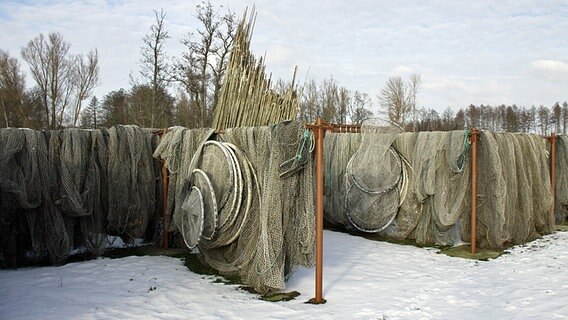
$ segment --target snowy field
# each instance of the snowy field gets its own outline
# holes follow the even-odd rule
[[[25,268],[16,270],[0,270],[0,319],[253,319],[568,319],[568,232],[559,232],[522,246],[516,247],[497,259],[488,261],[474,261],[437,254],[437,249],[412,247],[372,241],[332,231],[325,231],[324,272],[324,297],[328,302],[323,305],[313,305],[304,303],[314,296],[314,269],[298,269],[288,281],[286,291],[297,290],[302,294],[293,301],[272,303],[259,300],[258,296],[241,290],[234,286],[214,282],[215,277],[199,275],[191,272],[176,258],[150,256],[115,259],[104,258],[56,267]]]

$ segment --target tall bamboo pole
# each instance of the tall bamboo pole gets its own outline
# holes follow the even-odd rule
[[[225,77],[213,117],[212,127],[219,129],[247,126],[262,126],[274,124],[290,119],[295,119],[299,109],[298,95],[295,91],[296,69],[295,69],[290,87],[284,92],[276,92],[271,81],[271,75],[266,76],[263,56],[257,59],[250,50],[250,45],[254,24],[256,20],[254,8],[248,20],[246,11],[237,29]]]

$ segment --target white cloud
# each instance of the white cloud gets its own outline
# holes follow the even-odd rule
[[[392,70],[393,75],[400,76],[405,76],[413,72],[413,68],[408,66],[402,65],[400,65],[398,66]]]
[[[564,81],[568,81],[568,63],[562,61],[556,60],[536,60],[531,63],[531,67],[534,75],[543,78],[555,81],[563,79]]]
[[[445,1],[435,3],[418,1],[391,2],[364,0],[319,2],[296,0],[256,0],[258,16],[252,46],[256,56],[267,55],[267,72],[273,72],[273,79],[289,79],[293,65],[298,65],[300,77],[308,72],[317,82],[331,75],[347,89],[365,91],[374,98],[389,77],[397,75],[405,77],[414,72],[422,74],[424,89],[419,98],[420,104],[429,107],[463,106],[468,103],[516,103],[520,105],[548,104],[552,101],[567,100],[568,75],[566,31],[568,27],[568,3],[538,3],[522,0],[507,3],[482,0],[470,3]],[[200,1],[135,0],[113,1],[97,0],[69,1],[65,0],[16,2],[0,0],[0,31],[0,48],[18,57],[22,46],[41,32],[59,31],[70,42],[74,53],[83,53],[94,47],[99,49],[102,84],[97,90],[98,97],[121,87],[128,88],[128,73],[137,74],[141,39],[153,22],[152,9],[163,9],[167,12],[166,26],[171,36],[166,47],[169,57],[179,56],[182,49],[178,41],[188,32],[196,30],[195,7]],[[239,18],[245,6],[252,6],[252,0],[229,0],[228,4]]]

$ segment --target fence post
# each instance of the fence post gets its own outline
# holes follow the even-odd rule
[[[162,246],[165,250],[169,248],[169,237],[168,228],[169,222],[167,208],[168,210],[168,190],[169,180],[168,171],[166,167],[165,161],[163,158],[161,161],[161,175],[162,187],[161,185],[162,193],[162,202],[163,226],[162,231],[163,235],[162,240]],[[168,132],[168,128],[158,130],[153,133],[157,134],[161,138]]]
[[[323,148],[325,132],[328,126],[323,121],[321,118],[318,117],[314,125],[307,125],[313,132],[315,140],[315,153],[316,189],[316,259],[315,292],[315,297],[309,300],[310,303],[317,304],[325,303],[327,301],[323,297],[322,289],[323,285],[323,232],[324,198],[324,177],[323,168],[324,146]]]
[[[471,253],[474,254],[477,252],[476,226],[477,220],[477,201],[476,203],[477,195],[477,140],[479,131],[475,128],[473,128],[470,134],[470,141],[472,150],[471,159]]]
[[[550,149],[551,147],[550,154],[551,155],[550,164],[551,169],[550,172],[551,185],[552,201],[553,201],[552,206],[552,212],[555,217],[556,215],[555,209],[556,201],[556,184],[555,180],[556,172],[556,153],[557,149],[556,147],[557,141],[557,137],[556,133],[554,133],[549,137],[550,145]]]
[[[162,207],[163,213],[163,248],[168,250],[169,246],[169,234],[168,227],[169,223],[168,214],[168,189],[169,181],[168,170],[165,164],[165,160],[162,160],[162,170],[161,174],[162,178],[162,193],[163,209]]]

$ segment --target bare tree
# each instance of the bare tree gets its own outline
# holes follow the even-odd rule
[[[8,52],[0,50],[0,106],[2,111],[3,127],[16,126],[25,125],[26,113],[23,108],[23,103],[25,91],[25,80],[24,75],[21,71],[20,66],[16,58],[9,56]]]
[[[523,118],[523,124],[527,131],[525,132],[530,133],[535,133],[538,131],[537,122],[537,110],[535,106],[531,106],[531,107],[525,110],[525,115]]]
[[[335,119],[336,119],[338,123],[345,124],[347,120],[348,113],[350,108],[349,107],[352,102],[351,94],[349,90],[344,87],[340,87],[337,94],[338,96],[336,115]]]
[[[73,110],[73,126],[76,126],[80,116],[82,107],[82,102],[90,97],[94,88],[95,88],[98,83],[99,78],[98,51],[95,49],[89,52],[85,58],[81,54],[75,58],[75,64],[73,78],[76,88],[76,93],[75,102]]]
[[[371,103],[371,99],[367,93],[362,93],[356,90],[353,95],[351,107],[350,114],[351,123],[359,125],[365,120],[369,118],[373,115],[372,111],[370,109]]]
[[[385,86],[378,97],[381,104],[385,109],[384,110],[390,121],[402,126],[405,124],[409,113],[412,111],[409,102],[409,89],[400,76],[388,78]]]
[[[539,122],[540,132],[541,135],[545,135],[548,134],[549,130],[550,122],[550,113],[549,109],[542,105],[538,108],[537,114],[538,122]]]
[[[319,96],[318,87],[316,81],[311,79],[305,83],[301,89],[300,112],[299,119],[305,122],[309,122],[310,123],[315,122],[316,118],[321,114],[321,110],[318,109],[318,94]]]
[[[520,124],[520,115],[519,108],[515,105],[511,105],[513,106],[507,106],[506,109],[504,120],[506,125],[505,126],[505,130],[509,132],[517,132],[521,131]]]
[[[449,107],[447,107],[443,113],[441,119],[441,130],[445,131],[456,130],[457,130],[455,118],[453,110]]]
[[[478,128],[480,125],[480,108],[475,106],[476,105],[471,104],[466,110],[465,112],[466,124],[469,128]]]
[[[40,92],[49,128],[56,129],[62,125],[64,111],[69,104],[72,89],[70,85],[70,80],[72,76],[72,62],[67,55],[71,44],[64,41],[63,36],[58,33],[50,33],[47,38],[42,34],[28,42],[27,46],[22,49],[22,57],[28,63],[31,72]]]
[[[54,129],[62,126],[69,106],[74,106],[72,120],[73,126],[77,122],[80,112],[82,101],[89,97],[98,80],[98,59],[96,50],[90,52],[85,62],[81,55],[72,56],[69,54],[70,44],[64,40],[60,33],[51,33],[46,37],[42,34],[28,42],[27,46],[22,49],[22,56],[29,66],[41,98],[48,127]]]
[[[319,103],[322,111],[321,116],[323,120],[327,122],[331,122],[340,123],[341,119],[338,119],[338,102],[339,98],[338,93],[338,85],[336,81],[331,77],[328,79],[324,79],[321,84],[320,91]]]
[[[160,103],[164,100],[159,94],[165,91],[168,82],[170,78],[169,73],[169,67],[164,46],[166,40],[170,38],[168,32],[165,28],[165,21],[166,13],[162,10],[158,11],[154,10],[155,20],[148,33],[144,36],[141,51],[142,56],[140,73],[144,79],[148,82],[151,89],[149,100],[150,103],[145,106],[148,110],[142,111],[144,113],[145,121],[149,127],[155,127],[157,122],[168,112],[165,105]]]
[[[174,97],[173,99],[164,88],[158,86],[158,92],[154,93],[152,86],[147,84],[140,84],[132,86],[128,96],[128,118],[130,122],[142,127],[155,128],[161,128],[170,126],[173,122]],[[160,108],[159,115],[152,106],[152,103],[156,103]],[[154,96],[158,100],[152,100]]]
[[[501,130],[504,122],[506,111],[506,106],[502,105],[498,107],[493,107],[489,105],[485,105],[481,104],[478,108],[478,117],[479,121],[478,127],[483,129],[496,131]]]
[[[176,124],[184,126],[190,128],[199,128],[201,124],[199,116],[199,111],[197,105],[194,101],[190,99],[187,93],[184,90],[180,89],[177,92],[175,101]]]
[[[554,126],[554,132],[556,133],[560,133],[561,131],[561,127],[562,109],[559,102],[556,102],[551,108],[551,121]]]
[[[439,114],[435,110],[431,109],[421,108],[418,112],[419,121],[417,124],[417,130],[422,131],[434,131],[443,130],[442,119],[440,119]]]
[[[408,98],[411,109],[412,107],[413,123],[413,131],[416,131],[416,120],[417,122],[416,113],[416,97],[419,92],[421,88],[422,83],[421,76],[418,74],[412,74],[408,82],[408,93],[409,97]]]
[[[455,117],[455,121],[456,129],[461,130],[465,129],[466,127],[466,113],[461,109],[457,111]]]
[[[129,100],[128,93],[123,89],[118,89],[120,90],[113,91],[105,95],[102,101],[101,106],[101,112],[102,124],[107,127],[119,124],[127,124],[129,121],[130,110],[129,105]]]
[[[181,41],[187,50],[175,65],[175,79],[180,82],[194,104],[198,107],[201,126],[206,126],[215,106],[216,106],[227,66],[227,62],[234,37],[236,25],[234,14],[229,11],[223,15],[208,1],[197,6],[196,17],[200,24],[197,34],[188,33]]]
[[[216,33],[216,37],[219,43],[214,53],[217,61],[214,68],[212,68],[213,78],[212,76],[213,84],[213,100],[211,104],[211,113],[212,115],[217,104],[225,73],[227,68],[229,56],[234,39],[236,27],[236,21],[234,15],[230,10],[221,17],[222,22]]]
[[[562,133],[565,134],[568,132],[567,128],[568,122],[568,102],[564,101],[562,105],[562,121],[563,125],[562,128]]]

